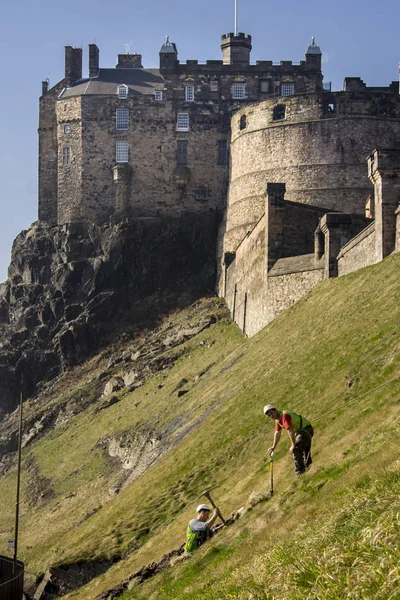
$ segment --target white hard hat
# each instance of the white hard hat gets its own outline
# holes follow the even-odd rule
[[[276,410],[276,407],[272,405],[265,405],[263,411],[266,416],[267,414],[270,410]]]
[[[211,512],[211,510],[207,504],[201,504],[197,507],[196,512],[197,513],[198,513],[204,510],[205,511]]]

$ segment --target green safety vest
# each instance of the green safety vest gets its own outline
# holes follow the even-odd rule
[[[311,425],[311,422],[307,419],[291,411],[286,410],[282,410],[280,414],[286,414],[290,416],[291,418],[293,428],[295,433],[299,433],[297,432],[304,430],[305,426]],[[279,420],[276,420],[276,423],[280,425]]]
[[[190,527],[190,522],[187,529],[187,540],[184,549],[187,552],[192,552],[196,549],[205,541],[209,538],[210,534],[209,529],[203,531],[199,531],[193,532]]]

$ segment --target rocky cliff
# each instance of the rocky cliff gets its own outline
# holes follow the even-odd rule
[[[201,220],[191,215],[172,220],[160,219],[127,219],[122,222],[102,225],[86,224],[50,227],[38,222],[18,236],[14,242],[8,280],[0,288],[0,416],[15,407],[21,385],[26,394],[32,394],[41,382],[51,379],[71,366],[80,363],[115,335],[134,335],[135,330],[152,325],[162,312],[176,306],[182,306],[213,290],[215,274],[215,234],[216,214],[211,212]]]

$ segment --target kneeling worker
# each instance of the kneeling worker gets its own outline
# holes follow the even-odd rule
[[[196,511],[197,515],[196,519],[192,519],[189,523],[187,531],[187,541],[185,545],[185,551],[191,553],[208,539],[213,536],[213,531],[211,528],[217,518],[220,515],[218,507],[215,510],[210,520],[209,517],[211,511],[207,504],[202,504],[197,507]]]
[[[279,412],[277,408],[271,405],[264,406],[264,414],[275,421],[275,431],[273,445],[268,450],[269,455],[274,451],[280,440],[282,428],[287,430],[291,442],[290,451],[293,455],[296,475],[301,475],[309,469],[312,463],[311,450],[311,443],[314,432],[309,420],[291,411],[284,410]]]

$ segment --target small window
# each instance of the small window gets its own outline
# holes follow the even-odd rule
[[[195,196],[196,200],[201,201],[206,201],[208,198],[209,193],[208,192],[208,188],[203,186],[198,186],[195,190]]]
[[[212,81],[210,81],[210,92],[218,92],[219,90],[219,82],[214,80]]]
[[[128,142],[122,141],[117,141],[116,144],[116,162],[123,163],[125,163],[129,161],[129,146]]]
[[[116,112],[116,129],[119,130],[128,130],[129,126],[129,110],[127,109],[117,109]]]
[[[246,84],[244,83],[236,83],[232,85],[232,98],[235,99],[244,99],[246,96]]]
[[[189,114],[187,113],[178,113],[177,116],[177,121],[176,130],[184,132],[185,131],[189,131]]]
[[[273,120],[281,120],[285,119],[286,113],[286,109],[285,105],[278,105],[274,107],[273,112]]]
[[[281,95],[284,96],[290,96],[294,94],[294,83],[283,83],[281,87]]]
[[[178,140],[177,143],[177,164],[180,165],[186,165],[188,161],[187,160],[187,156],[188,142],[184,140]]]
[[[246,129],[247,125],[247,117],[245,114],[241,116],[239,125],[239,129],[242,130]]]
[[[120,99],[126,99],[128,95],[128,89],[126,85],[124,84],[119,86],[118,85],[117,91],[119,100]]]
[[[188,101],[194,101],[194,86],[185,86],[185,100]]]
[[[221,165],[227,165],[229,161],[229,155],[228,144],[227,140],[219,140],[218,143],[218,164]]]
[[[335,103],[328,103],[326,106],[326,113],[331,114],[337,113],[336,112],[336,107]]]
[[[260,91],[263,93],[269,93],[271,90],[271,80],[261,80],[260,83]]]
[[[64,126],[64,134],[69,134],[71,131],[71,127],[70,123],[66,123]]]
[[[155,100],[158,101],[162,101],[163,99],[163,91],[159,90],[156,90],[155,93]]]
[[[71,155],[72,157],[71,148],[69,147],[64,147],[63,150],[63,166],[71,164]]]

